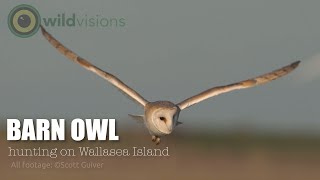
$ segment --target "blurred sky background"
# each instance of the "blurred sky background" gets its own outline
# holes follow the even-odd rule
[[[42,17],[53,17],[60,13],[94,16],[99,15],[106,17],[124,17],[127,25],[122,28],[91,28],[47,27],[48,31],[64,44],[99,67],[116,75],[123,81],[143,95],[148,101],[169,100],[177,103],[210,87],[228,84],[268,72],[301,59],[301,66],[290,75],[268,84],[254,88],[229,93],[218,96],[182,111],[180,118],[185,128],[201,130],[205,127],[211,130],[246,128],[264,132],[320,133],[320,125],[320,54],[320,1],[314,0],[201,0],[197,1],[187,0],[164,0],[160,1],[138,0],[92,0],[21,1],[1,0],[0,13],[0,115],[3,122],[8,118],[93,118],[98,117],[117,118],[121,126],[131,126],[134,122],[127,118],[127,113],[138,114],[144,113],[142,109],[124,96],[108,83],[94,74],[69,61],[49,45],[39,32],[33,37],[24,39],[14,36],[9,30],[7,24],[7,16],[12,8],[22,3],[27,3],[37,8]]]

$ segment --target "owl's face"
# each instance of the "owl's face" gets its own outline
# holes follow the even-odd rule
[[[160,108],[154,111],[154,113],[152,116],[152,122],[157,129],[161,132],[165,134],[170,134],[173,130],[174,128],[177,124],[179,115],[179,111],[177,107],[168,108],[164,107],[166,108]]]
[[[177,106],[172,103],[166,102],[153,102],[155,103],[150,103],[148,106],[148,111],[146,115],[147,115],[149,120],[151,120],[151,122],[150,122],[154,127],[156,129],[162,133],[165,134],[170,134],[178,124],[178,121],[180,110]]]

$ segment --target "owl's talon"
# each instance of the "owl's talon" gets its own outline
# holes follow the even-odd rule
[[[155,143],[157,144],[155,145],[159,145],[161,141],[162,140],[158,137],[157,136]]]
[[[152,136],[152,141],[155,142],[157,138],[155,137],[157,136]]]

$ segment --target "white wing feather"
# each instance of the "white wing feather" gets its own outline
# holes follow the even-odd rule
[[[145,99],[139,94],[134,90],[128,86],[115,76],[111,74],[100,69],[92,64],[88,61],[79,56],[78,55],[67,48],[57,40],[50,34],[41,26],[42,33],[52,46],[54,47],[61,53],[74,62],[77,63],[86,69],[93,72],[99,76],[110,82],[110,83],[116,87],[125,94],[132,98],[135,101],[144,106],[149,102]]]
[[[257,85],[263,84],[279,78],[289,73],[299,66],[300,60],[289,65],[276,70],[271,72],[257,77],[232,84],[224,86],[216,87],[207,90],[201,93],[191,97],[177,104],[181,110],[189,107],[202,101],[220,94],[239,89],[243,89],[253,87]]]

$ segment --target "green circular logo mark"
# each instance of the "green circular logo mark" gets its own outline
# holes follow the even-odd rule
[[[32,36],[39,30],[41,19],[39,12],[33,7],[29,5],[23,4],[12,9],[8,17],[8,25],[11,32],[15,35],[22,38],[27,38]]]

